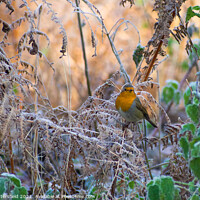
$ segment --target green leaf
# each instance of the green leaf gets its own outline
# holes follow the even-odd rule
[[[191,200],[199,200],[199,196],[197,195],[193,195],[191,198]]]
[[[15,83],[13,86],[13,91],[16,95],[18,92],[17,85]]]
[[[167,45],[168,53],[171,57],[172,56],[174,52],[173,44],[177,41],[175,40],[171,37],[170,37],[168,41],[168,47]]]
[[[147,182],[147,187],[149,187],[153,185],[154,183],[154,181],[152,179],[148,184]]]
[[[174,97],[174,101],[176,104],[177,106],[179,103],[181,98],[181,94],[180,91],[176,91]]]
[[[195,138],[193,138],[193,139],[190,143],[190,148],[194,148],[196,143],[199,143],[200,141],[200,136],[199,136]]]
[[[194,123],[198,123],[199,121],[199,106],[195,104],[190,104],[186,106],[186,112],[188,116],[189,118],[190,116],[190,118]]]
[[[168,86],[172,86],[175,90],[177,90],[179,85],[179,82],[175,80],[168,80],[166,81]]]
[[[186,21],[185,19],[186,23],[191,19],[191,18],[195,16],[194,12],[192,11],[192,7],[190,6],[187,10],[186,17]]]
[[[13,195],[12,200],[20,200],[18,199],[22,200],[25,200],[28,193],[27,192],[26,188],[24,187],[15,187],[13,191],[12,189],[12,197]]]
[[[189,87],[187,87],[184,93],[184,102],[185,106],[192,103],[191,98],[190,100],[191,92]],[[196,82],[190,82],[190,86],[194,92],[196,89]]]
[[[183,96],[184,98],[184,102],[185,106],[191,103],[191,102],[190,98],[191,94],[190,90],[186,90]]]
[[[192,193],[196,190],[196,186],[195,182],[199,180],[197,179],[196,181],[196,177],[195,179],[192,180],[194,181],[189,182],[189,187],[190,193]]]
[[[149,187],[148,190],[148,198],[151,200],[160,200],[159,187],[157,185],[153,185]]]
[[[137,68],[143,57],[143,54],[145,47],[143,46],[139,43],[133,53],[133,61],[134,61],[136,65],[136,69]]]
[[[23,186],[19,188],[20,194],[21,195],[27,195],[28,194],[27,189]]]
[[[199,44],[194,44],[194,48],[196,49],[195,53],[197,51],[198,56],[200,56],[200,48]]]
[[[5,178],[0,177],[0,195],[4,195],[3,194],[5,191],[5,181],[7,181],[7,179]]]
[[[181,197],[179,193],[180,192],[178,188],[175,188],[175,191],[174,200],[181,200]]]
[[[181,97],[181,94],[179,90],[178,92],[179,82],[175,80],[168,80],[166,81],[167,85],[163,88],[163,100],[167,103],[168,103],[172,100],[174,100],[177,105],[178,105]]]
[[[187,71],[189,68],[188,62],[189,61],[185,60],[181,63],[181,68],[185,71]]]
[[[16,187],[12,190],[11,195],[12,193],[12,200],[19,200],[20,199],[19,194],[19,189],[20,188]]]
[[[200,127],[199,127],[196,132],[196,135],[199,136],[200,136]]]
[[[190,167],[194,175],[199,179],[200,179],[200,172],[199,168],[200,164],[200,157],[195,157],[197,158],[193,158],[190,162]]]
[[[197,94],[193,94],[196,95],[193,99],[193,104],[199,105],[199,100],[200,99],[196,98]],[[195,93],[196,93],[196,92],[195,91]]]
[[[13,174],[5,173],[3,173],[0,175],[8,178],[12,181],[15,186],[20,187],[21,187],[21,183],[20,179],[19,179]]]
[[[199,146],[200,145],[196,146],[191,150],[191,157],[198,157],[200,154],[200,150]]]
[[[191,19],[191,18],[195,16],[200,17],[200,14],[193,11],[194,10],[199,10],[198,7],[200,6],[196,6],[192,7],[190,6],[187,10],[186,17],[186,21],[185,19],[186,23]]]
[[[167,177],[163,176],[162,178],[161,176],[161,182],[160,187],[161,185],[161,193],[162,193],[165,200],[174,200],[174,192],[175,194],[174,182],[172,178],[171,177]]]
[[[193,6],[193,8],[192,6],[193,10],[200,10],[200,6]]]
[[[181,137],[180,141],[179,142],[181,147],[182,147],[186,161],[188,159],[189,151],[189,143],[187,138],[185,137]]]
[[[191,156],[193,157],[197,157],[200,156],[200,136],[199,136],[195,138],[193,138],[193,139],[190,143],[191,152]]]
[[[171,86],[165,86],[163,89],[163,93],[162,94],[164,102],[168,103],[173,99],[174,95],[174,88]]]
[[[180,133],[185,133],[183,132],[190,131],[194,136],[196,129],[196,128],[194,124],[192,123],[187,123],[189,124],[184,124],[182,127],[182,129]]]
[[[160,177],[154,179],[156,180],[154,181],[155,185],[161,186],[160,185],[161,182]]]
[[[135,182],[134,181],[130,181],[128,184],[131,189],[133,190],[135,185]]]

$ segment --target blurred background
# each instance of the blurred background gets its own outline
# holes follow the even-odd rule
[[[40,88],[44,96],[48,97],[53,107],[62,105],[70,109],[77,109],[87,99],[88,95],[85,73],[83,55],[81,44],[80,34],[78,26],[77,15],[73,7],[68,1],[62,0],[53,1],[53,0],[44,1],[23,1],[16,0],[11,3],[15,11],[10,16],[6,4],[0,3],[0,18],[10,24],[14,21],[24,16],[24,12],[37,14],[37,7],[42,4],[42,10],[40,19],[35,19],[38,29],[46,34],[51,41],[48,47],[48,42],[44,36],[39,36],[39,49],[53,65],[55,71],[53,71],[44,57],[39,58],[38,72],[41,81]],[[96,87],[102,84],[114,73],[119,69],[119,65],[113,53],[107,37],[102,32],[101,25],[94,15],[90,15],[91,11],[83,1],[80,1],[80,9],[85,12],[85,16],[81,14],[81,19],[86,49],[86,53],[89,71],[91,89],[94,91]],[[120,4],[120,0],[116,1],[110,0],[91,0],[91,2],[100,12],[108,31],[112,34],[116,29],[111,28],[120,20],[118,24],[124,19],[128,20],[136,26],[139,31],[141,41],[141,45],[146,46],[154,32],[154,26],[157,17],[157,13],[153,11],[153,0],[135,0],[135,5],[132,6],[127,2],[124,7]],[[155,70],[152,76],[155,82],[159,73],[160,90],[166,84],[166,80],[173,79],[180,82],[183,78],[188,69],[188,56],[185,50],[186,40],[188,39],[183,39],[179,45],[174,38],[170,38],[169,45],[166,50],[169,57],[158,66],[158,75]],[[132,58],[132,54],[139,42],[139,36],[133,25],[125,24],[121,25],[116,33],[114,43],[120,54],[121,60],[132,80],[136,72],[136,67]],[[8,43],[4,49],[14,64],[16,62],[17,46],[22,35],[30,29],[29,23],[22,21],[21,25],[17,27],[12,31],[8,33],[8,38],[4,41]],[[62,36],[59,23],[62,23],[67,35],[67,54],[61,58]],[[30,55],[26,50],[22,52],[21,59],[35,66],[37,60],[36,55]],[[186,1],[182,8],[181,15],[184,21],[188,6],[198,5],[198,0]],[[94,31],[97,46],[95,57],[95,50],[92,46],[91,29]],[[58,23],[52,22],[52,14],[51,9],[55,12],[57,17],[61,21]],[[188,79],[189,82],[196,80],[195,75],[196,72],[194,68]],[[190,26],[193,22],[197,27],[199,18],[191,18]],[[179,21],[177,18],[172,24],[171,29],[179,25]],[[192,35],[192,39],[199,38],[199,31]],[[122,78],[117,81],[119,89],[123,83]],[[0,42],[4,36],[3,31],[0,31]],[[157,91],[153,91],[153,96],[157,96]],[[1,30],[4,23],[0,23]],[[31,68],[27,69],[32,73]],[[34,77],[27,77],[31,80]],[[28,6],[23,6],[26,2]],[[184,88],[188,85],[184,84]],[[181,103],[179,108],[181,111]],[[71,102],[69,105],[69,98]]]

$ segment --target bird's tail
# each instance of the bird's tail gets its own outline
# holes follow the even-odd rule
[[[157,125],[150,119],[148,115],[144,117],[146,118],[146,119],[153,127],[157,128]]]

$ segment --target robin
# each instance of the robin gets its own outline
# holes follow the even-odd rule
[[[124,85],[121,91],[116,100],[115,104],[116,108],[120,114],[126,121],[130,122],[134,122],[134,123],[143,119],[145,119],[153,126],[157,128],[157,127],[154,122],[152,122],[148,114],[146,109],[141,103],[134,90],[134,87],[129,83],[128,83]]]

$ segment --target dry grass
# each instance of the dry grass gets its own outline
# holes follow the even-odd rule
[[[174,145],[168,168],[172,171],[164,173],[175,177],[179,175],[174,160],[181,166],[186,164],[176,157],[177,136],[182,123],[167,126],[166,137],[147,139],[143,127],[130,125],[127,129],[123,130],[122,125],[123,120],[115,109],[115,100],[119,91],[116,86],[122,85],[127,74],[132,78],[136,75],[134,83],[140,97],[161,127],[161,115],[158,115],[158,110],[162,111],[168,124],[172,123],[160,103],[160,97],[154,98],[159,90],[158,76],[162,86],[169,77],[165,76],[166,72],[171,76],[181,80],[183,72],[179,69],[173,68],[187,56],[180,49],[176,55],[171,57],[163,63],[159,63],[165,56],[167,41],[170,36],[170,31],[177,23],[174,17],[189,5],[177,0],[176,9],[171,4],[168,12],[156,0],[154,5],[149,1],[144,1],[146,6],[132,5],[133,1],[121,1],[113,3],[112,1],[81,1],[78,9],[74,1],[30,1],[23,0],[23,3],[19,1],[8,2],[3,0],[0,6],[1,37],[0,52],[0,137],[1,145],[0,154],[2,158],[0,162],[0,172],[8,172],[18,174],[24,185],[28,187],[29,195],[44,195],[48,189],[59,190],[61,195],[70,195],[79,194],[84,195],[91,194],[92,189],[96,188],[95,194],[101,194],[105,199],[120,198],[142,196],[146,196],[146,184],[152,176],[146,152],[147,143],[155,149],[159,149]],[[86,49],[87,61],[89,68],[89,78],[93,96],[88,97],[82,54],[77,17],[77,11],[81,14],[83,31]],[[145,47],[143,63],[136,69],[131,56],[137,45],[139,40]],[[153,8],[158,12],[157,30],[152,28],[155,21],[155,13],[150,13]],[[127,179],[135,182],[134,190],[128,191]],[[151,76],[155,81],[150,80],[147,71],[152,72],[158,67],[162,68]],[[191,178],[192,176],[187,167],[184,172]],[[182,191],[183,199],[187,197],[187,193]],[[139,35],[135,26],[140,30]],[[191,48],[191,43],[187,49]],[[122,7],[123,3],[126,7]]]

